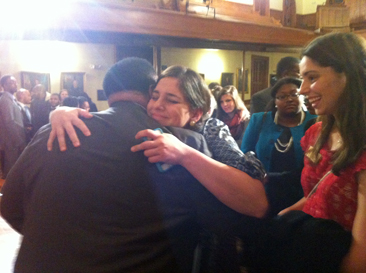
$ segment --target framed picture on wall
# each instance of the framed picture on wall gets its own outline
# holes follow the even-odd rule
[[[237,68],[236,71],[236,86],[239,93],[242,93],[243,91],[244,86],[243,83],[243,72],[242,68]]]
[[[246,69],[244,70],[243,81],[244,89],[244,93],[247,93],[245,94],[249,93],[248,83],[249,71],[250,70]]]
[[[80,96],[84,92],[85,78],[85,72],[62,72],[61,75],[61,89],[66,89],[68,90],[70,95],[73,96]]]
[[[234,73],[222,73],[221,76],[221,86],[224,87],[228,85],[233,85],[234,83]]]
[[[108,100],[103,89],[98,89],[97,92],[97,100],[100,101],[106,101]]]
[[[198,74],[202,77],[203,81],[205,78],[205,74],[201,73]]]
[[[44,86],[46,91],[50,91],[51,87],[50,86],[50,74],[48,73],[44,73],[30,72],[22,71],[20,72],[21,78],[21,87],[31,91],[35,85],[40,84]]]

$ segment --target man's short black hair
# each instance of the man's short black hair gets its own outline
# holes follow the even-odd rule
[[[103,84],[103,88],[107,98],[112,94],[117,92],[124,91],[138,91],[142,93],[147,95],[149,91],[149,87],[154,84],[156,84],[157,78],[158,77],[152,65],[146,60],[141,58],[134,57],[130,57],[122,60],[113,65],[107,72],[104,79]]]
[[[283,58],[278,62],[277,67],[276,73],[277,79],[278,79],[282,78],[284,73],[287,71],[292,69],[300,63],[300,61],[299,59],[294,57],[289,56]]]
[[[4,87],[5,84],[7,80],[11,78],[13,76],[9,74],[2,76],[0,80],[0,86],[3,87]]]

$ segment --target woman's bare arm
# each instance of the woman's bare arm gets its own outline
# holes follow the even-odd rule
[[[259,180],[255,180],[245,173],[241,171],[210,158],[180,141],[172,135],[168,134],[161,134],[152,130],[142,130],[136,136],[136,138],[148,137],[151,141],[146,141],[131,148],[133,152],[144,150],[144,154],[149,158],[149,162],[155,163],[158,162],[165,162],[170,164],[181,165],[187,169],[197,180],[222,202],[231,208],[241,213],[252,216],[259,217],[265,216],[268,208],[268,203],[263,185]]]
[[[293,205],[279,212],[278,215],[282,215],[292,210],[302,210],[304,206],[306,201],[306,197],[304,197],[301,199]]]
[[[352,230],[352,234],[353,238],[349,253],[347,255],[343,261],[342,266],[342,273],[362,273],[366,272],[366,170],[362,170],[358,175],[358,197],[357,210]]]
[[[80,146],[80,142],[77,136],[74,126],[78,128],[82,131],[84,135],[88,136],[91,134],[89,130],[83,121],[78,117],[90,118],[94,116],[84,109],[63,106],[58,108],[51,112],[50,117],[50,122],[52,126],[52,130],[49,137],[47,144],[47,148],[50,152],[52,149],[52,144],[57,136],[61,152],[67,150],[65,139],[65,130],[68,135],[74,146],[76,147]]]

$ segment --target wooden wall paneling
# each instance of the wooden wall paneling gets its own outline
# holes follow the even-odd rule
[[[348,8],[349,6],[350,12],[350,21],[352,28],[355,24],[355,26],[359,25],[361,26],[366,24],[364,24],[366,21],[366,0],[346,0],[345,3]]]
[[[303,15],[297,14],[297,27],[300,28],[310,30],[315,30],[316,28],[316,13],[312,13],[314,14],[309,14]]]
[[[318,6],[317,9],[317,14],[316,29],[329,28],[344,28],[349,27],[350,23],[350,11],[349,7],[341,7],[335,6],[337,7],[329,6]]]
[[[277,20],[283,25],[283,21],[282,23],[283,17],[283,12],[281,10],[277,10],[271,9],[270,12],[270,16]]]

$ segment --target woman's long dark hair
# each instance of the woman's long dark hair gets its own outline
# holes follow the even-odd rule
[[[346,86],[337,103],[336,112],[332,115],[325,115],[320,118],[322,122],[322,127],[320,135],[316,142],[314,149],[310,152],[312,158],[318,158],[319,151],[327,141],[334,125],[338,128],[343,141],[343,145],[335,154],[333,158],[333,173],[337,175],[343,169],[356,161],[365,147],[366,143],[366,45],[365,40],[351,33],[332,33],[318,38],[313,41],[303,50],[302,55],[307,57],[322,67],[332,67],[336,73],[344,73],[346,77]]]

